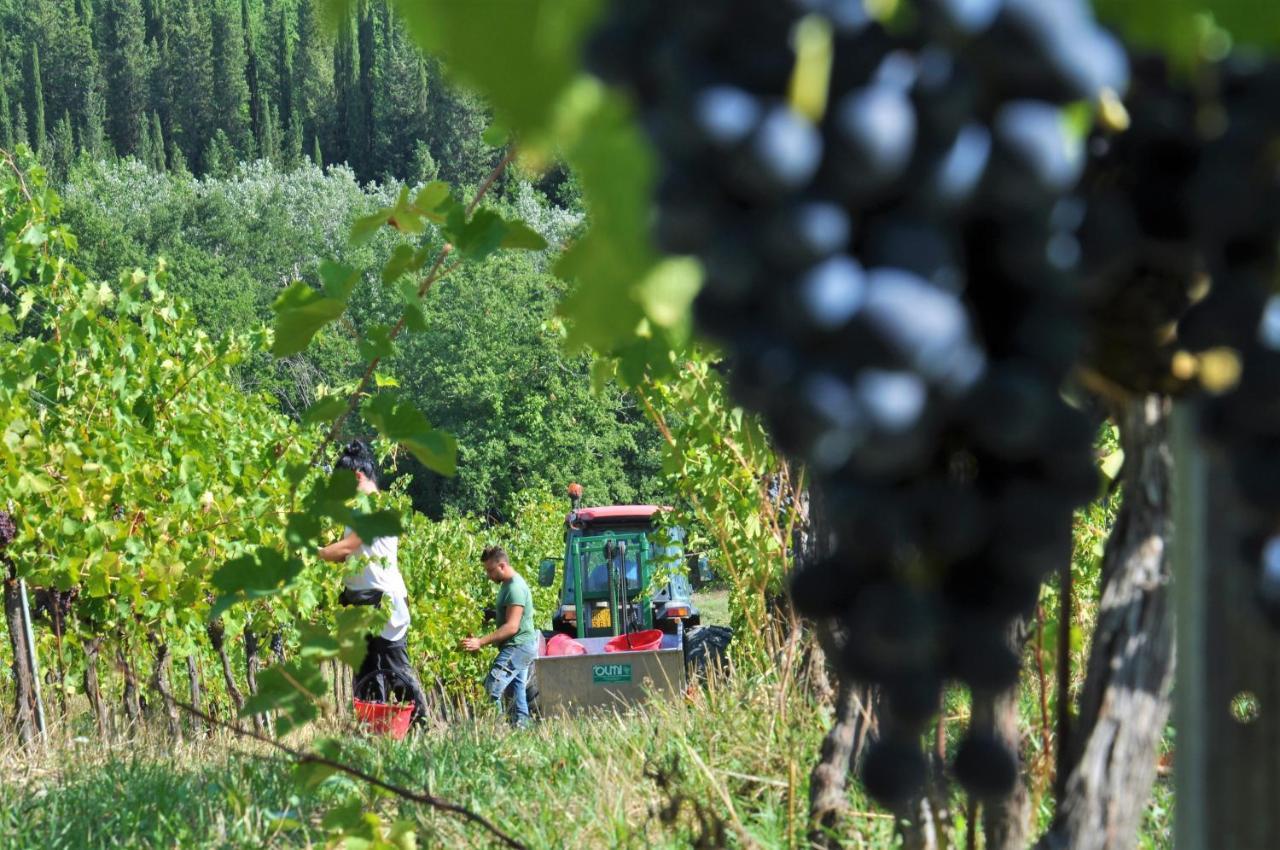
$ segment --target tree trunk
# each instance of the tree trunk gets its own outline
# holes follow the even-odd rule
[[[1134,846],[1155,775],[1158,750],[1168,716],[1174,668],[1173,610],[1169,592],[1172,525],[1171,487],[1172,465],[1168,424],[1170,404],[1166,397],[1150,396],[1129,401],[1119,419],[1125,456],[1123,502],[1101,564],[1103,589],[1077,725],[1073,731],[1070,772],[1063,783],[1055,820],[1041,847],[1077,850],[1126,850]]]
[[[103,637],[94,637],[84,645],[85,662],[84,685],[86,695],[90,703],[91,711],[97,726],[101,740],[108,741],[112,738],[107,707],[101,695],[98,666]]]
[[[13,671],[16,690],[15,701],[15,723],[19,741],[24,747],[33,744],[39,736],[35,699],[35,678],[29,662],[26,630],[23,623],[19,585],[10,567],[8,577],[4,582],[4,608],[13,660]]]
[[[259,647],[258,636],[247,624],[243,632],[246,664],[246,680],[250,695],[257,695],[257,673],[260,666]],[[255,731],[262,736],[270,733],[265,716],[259,713],[252,716]]]
[[[873,694],[871,688],[843,676],[839,676],[833,724],[822,743],[819,759],[810,776],[810,827],[809,838],[812,846],[820,848],[837,848],[842,846],[834,836],[840,817],[847,805],[847,776],[856,766],[866,742],[874,730]],[[828,658],[838,657],[839,637],[828,621],[817,625],[818,640]]]
[[[225,631],[222,621],[218,619],[208,625],[207,632],[212,645],[220,660],[224,683],[232,703],[233,716],[231,721],[236,729],[240,728],[240,713],[243,708],[245,699],[236,682],[225,645]]]
[[[142,713],[135,673],[129,660],[122,642],[117,651],[117,663],[124,679],[123,703],[128,726],[128,733],[131,738],[136,734],[142,723]]]
[[[202,704],[202,694],[199,668],[195,652],[187,655],[186,659],[187,675],[189,687],[189,696],[191,707],[197,711],[203,711]],[[204,723],[200,718],[192,716],[191,721],[192,734],[198,736],[201,728]],[[212,727],[207,727],[205,731],[209,733],[213,731]]]
[[[152,639],[155,651],[155,663],[152,684],[162,697],[166,718],[167,729],[170,737],[174,742],[180,743],[183,739],[180,715],[174,700],[169,677],[171,658],[167,644],[157,636],[152,635]]]
[[[1024,850],[1030,842],[1031,803],[1025,778],[1021,770],[1013,791],[1004,798],[984,799],[982,810],[982,825],[986,850]],[[1018,705],[1018,686],[998,693],[974,693],[972,700],[971,728],[991,733],[1005,744],[1013,754],[1022,753]],[[1028,634],[1028,623],[1020,618],[1011,623],[1006,636],[1010,646],[1021,656]],[[1024,760],[1019,758],[1019,764],[1025,768]]]

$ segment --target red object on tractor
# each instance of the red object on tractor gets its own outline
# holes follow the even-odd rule
[[[414,707],[412,703],[397,704],[365,701],[358,699],[353,699],[356,717],[373,732],[387,734],[396,740],[402,740],[410,728]]]
[[[650,629],[619,635],[609,640],[605,645],[605,652],[642,651],[651,651],[661,648],[663,633],[660,629]]]

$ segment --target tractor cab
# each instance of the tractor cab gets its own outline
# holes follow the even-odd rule
[[[693,589],[687,577],[673,569],[682,563],[684,531],[677,527],[657,528],[656,517],[664,508],[651,505],[615,506],[579,508],[575,506],[565,521],[565,552],[561,559],[545,559],[539,567],[539,585],[553,587],[557,573],[563,575],[559,603],[552,616],[552,630],[576,638],[611,636],[647,629],[658,629],[670,635],[700,624],[700,613],[692,601]],[[650,595],[652,576],[661,569],[671,569],[669,580]]]

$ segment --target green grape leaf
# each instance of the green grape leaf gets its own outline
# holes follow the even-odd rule
[[[576,74],[584,36],[601,9],[600,0],[482,0],[460,3],[455,0],[396,0],[396,5],[411,35],[428,51],[444,59],[448,69],[460,82],[481,92],[504,124],[520,136],[544,130],[551,118],[551,107]]]
[[[377,324],[367,328],[364,337],[360,342],[358,347],[361,358],[367,362],[388,357],[394,352],[393,342],[390,336],[390,328],[384,324]]]
[[[362,541],[372,541],[381,537],[396,537],[403,533],[400,513],[395,510],[382,510],[370,513],[353,512],[351,516],[351,526]]]
[[[285,290],[271,306],[276,315],[272,353],[278,357],[286,357],[305,350],[316,333],[325,325],[341,316],[346,308],[345,302],[322,295],[300,281]]]
[[[383,437],[401,444],[428,468],[442,475],[451,476],[456,473],[456,443],[451,434],[432,428],[426,417],[409,402],[399,401],[391,394],[384,392],[374,396],[365,403],[363,412],[366,419]]]
[[[359,218],[352,225],[350,236],[350,241],[353,246],[359,246],[367,243],[372,239],[379,229],[386,225],[391,215],[391,209],[383,209],[371,215]]]
[[[317,400],[305,412],[302,419],[304,425],[311,425],[331,422],[337,419],[347,408],[348,400],[339,396],[327,396]]]
[[[329,260],[325,260],[320,264],[319,271],[325,294],[331,298],[346,303],[360,278],[360,273],[354,268]]]
[[[410,271],[417,271],[424,265],[426,256],[424,251],[416,251],[409,244],[399,244],[382,269],[381,276],[383,283],[392,283]]]
[[[514,220],[507,220],[505,224],[506,231],[500,243],[500,247],[507,249],[541,251],[548,247],[546,240],[536,231],[522,222]]]
[[[276,665],[267,668],[258,675],[258,691],[247,699],[240,713],[241,718],[273,710],[276,714],[276,731],[279,736],[287,735],[291,731],[317,718],[328,687],[324,676],[318,665],[296,661],[283,666]]]
[[[331,475],[319,478],[315,481],[304,502],[308,510],[318,517],[328,518],[345,524],[349,521],[350,511],[346,503],[356,494],[356,481],[354,473],[348,469],[338,468]]]
[[[453,233],[454,247],[465,257],[474,261],[482,260],[499,248],[507,232],[506,224],[501,216],[491,210],[481,209],[472,216],[471,220],[466,222],[460,231]]]
[[[490,147],[497,148],[504,147],[508,142],[510,137],[510,133],[508,129],[498,122],[493,122],[483,132],[481,138],[484,143]]]
[[[288,515],[285,534],[288,544],[295,549],[311,548],[318,543],[322,530],[320,519],[309,513],[292,512]]]
[[[436,223],[443,223],[445,214],[452,201],[452,190],[448,183],[441,181],[434,181],[424,186],[415,197],[414,206],[426,217]]]

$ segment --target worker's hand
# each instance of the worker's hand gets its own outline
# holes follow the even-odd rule
[[[472,637],[468,637],[461,640],[461,649],[470,652],[476,652],[481,648],[481,644],[479,638]]]

